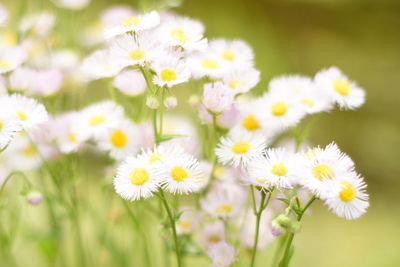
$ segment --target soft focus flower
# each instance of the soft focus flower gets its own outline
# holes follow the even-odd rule
[[[190,77],[190,73],[186,67],[183,61],[178,58],[172,56],[168,56],[158,60],[153,64],[153,68],[156,73],[153,79],[153,82],[158,85],[161,86],[171,87],[178,84],[183,83],[188,81]]]
[[[140,95],[145,91],[146,87],[146,83],[142,73],[132,70],[128,70],[122,72],[115,77],[113,81],[113,86],[123,93],[129,96],[135,96]]]
[[[91,0],[52,0],[54,3],[60,7],[69,9],[76,10],[82,9],[86,7],[90,4]]]
[[[11,109],[13,114],[13,117],[19,121],[21,125],[25,130],[33,128],[47,121],[48,119],[48,114],[44,105],[36,101],[35,99],[26,97],[18,94],[14,94],[8,97],[11,105]]]
[[[93,53],[84,59],[82,66],[82,70],[89,80],[94,80],[114,76],[120,72],[125,66],[119,61],[114,60],[113,56],[109,50],[98,50]]]
[[[25,50],[21,47],[11,47],[9,48],[5,48],[0,50],[0,74],[6,73],[17,68],[18,67],[27,59],[27,55]]]
[[[212,261],[213,267],[225,267],[230,265],[234,262],[235,258],[235,250],[232,246],[225,242],[221,242],[214,244],[209,247],[207,253],[208,255]]]
[[[34,205],[35,206],[41,203],[43,199],[43,195],[38,191],[32,191],[28,193],[26,197],[27,201],[30,205]]]
[[[221,221],[215,221],[217,222],[207,224],[202,228],[200,234],[199,238],[199,242],[206,248],[214,244],[225,241],[225,227],[223,222]]]
[[[216,113],[220,113],[227,110],[231,108],[234,100],[233,97],[234,97],[233,93],[226,85],[221,82],[217,82],[213,83],[208,83],[204,85],[203,104],[206,108],[212,112]]]

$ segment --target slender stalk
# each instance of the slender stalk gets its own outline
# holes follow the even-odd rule
[[[159,138],[162,138],[163,129],[163,125],[164,109],[165,90],[165,89],[166,88],[161,88],[161,98],[159,114],[159,127],[158,131],[159,135]]]
[[[171,225],[172,231],[175,246],[177,265],[178,267],[182,267],[183,266],[182,264],[181,257],[179,240],[177,235],[175,218],[174,217],[170,208],[167,201],[166,200],[164,194],[162,190],[158,191],[160,192],[159,197],[161,201],[164,206],[166,211]]]
[[[290,251],[291,247],[294,237],[294,233],[290,233],[287,240],[286,246],[284,252],[283,258],[281,260],[279,264],[279,267],[286,267],[289,265],[290,257]],[[297,221],[300,222],[305,212],[310,206],[317,198],[314,195],[307,203],[298,215],[297,217]]]

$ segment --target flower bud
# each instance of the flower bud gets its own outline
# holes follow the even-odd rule
[[[158,109],[159,107],[159,103],[158,99],[154,96],[148,96],[146,100],[146,105],[151,109]]]
[[[273,220],[271,224],[272,224],[271,227],[271,232],[273,236],[277,236],[282,235],[285,231],[285,229],[279,225],[279,223],[275,220]]]
[[[292,221],[290,217],[284,214],[280,214],[275,220],[276,220],[277,224],[281,226],[282,227],[287,228],[291,226]]]
[[[199,106],[200,104],[200,100],[199,96],[195,95],[191,95],[193,96],[190,96],[188,102],[191,106],[195,108]]]
[[[174,96],[167,96],[169,97],[165,98],[164,102],[164,106],[169,110],[170,110],[176,107],[178,103],[177,98]]]
[[[32,191],[28,193],[26,197],[28,203],[32,205],[36,205],[40,204],[43,199],[43,198],[42,194],[38,191]]]
[[[204,85],[203,97],[202,101],[204,106],[210,111],[214,113],[220,113],[230,109],[234,101],[234,95],[233,91],[229,88],[222,82],[215,82],[213,83],[208,83]]]

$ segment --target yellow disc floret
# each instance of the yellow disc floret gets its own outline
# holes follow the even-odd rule
[[[183,43],[187,41],[189,39],[184,30],[178,28],[176,29],[171,30],[171,36],[174,41],[182,42]]]
[[[139,25],[140,23],[140,18],[137,16],[131,16],[133,17],[129,17],[123,20],[122,25],[126,27],[130,27]]]
[[[127,142],[127,136],[125,132],[121,130],[115,130],[111,135],[110,140],[113,145],[114,146],[118,148],[122,148],[126,146]]]
[[[96,126],[105,122],[106,118],[104,115],[100,114],[99,115],[95,115],[90,118],[89,122],[90,126]]]
[[[183,167],[179,166],[174,166],[176,167],[172,168],[171,175],[173,179],[179,182],[180,182],[189,177],[189,174]]]
[[[130,180],[133,185],[137,185],[139,186],[145,184],[148,180],[150,176],[147,170],[143,168],[138,168],[134,170],[133,170],[130,175]]]
[[[29,119],[29,118],[28,114],[26,112],[19,110],[16,111],[17,117],[20,119],[18,120],[25,121]]]
[[[161,71],[161,79],[166,82],[170,82],[176,80],[177,78],[177,73],[173,70],[169,68],[167,68]]]
[[[233,61],[235,60],[235,56],[232,50],[230,49],[226,49],[226,51],[225,49],[221,55],[222,58],[226,60]]]
[[[160,161],[163,157],[163,155],[159,153],[154,153],[150,156],[149,160],[149,163],[152,164],[156,162],[156,161]]]
[[[322,178],[327,178],[332,179],[334,174],[333,170],[332,169],[329,165],[325,164],[319,164],[314,167],[313,166],[312,172],[314,177],[320,180],[324,179]]]
[[[351,89],[351,84],[346,79],[340,78],[336,80],[335,79],[333,86],[334,86],[334,90],[340,94],[345,96],[349,94]]]
[[[220,216],[230,214],[233,210],[233,208],[231,204],[221,204],[216,210],[217,215],[222,215]]]
[[[146,54],[145,51],[144,51],[140,49],[134,49],[136,50],[132,50],[129,54],[129,59],[137,61],[140,60],[144,59]]]
[[[8,60],[0,60],[0,69],[6,69],[11,67],[12,65],[12,63]]]
[[[236,154],[243,154],[247,153],[250,149],[251,148],[251,144],[249,142],[245,141],[238,141],[231,147],[231,151]]]
[[[248,114],[242,122],[242,126],[246,128],[247,130],[252,131],[256,130],[260,128],[260,124],[256,118],[253,114]]]
[[[277,116],[281,116],[285,115],[288,109],[288,105],[287,107],[286,103],[279,101],[280,102],[276,102],[272,105],[271,110],[273,114],[273,115]]]
[[[219,66],[218,65],[217,61],[209,59],[203,59],[202,61],[201,59],[201,63],[200,61],[202,67],[208,69],[215,69]]]
[[[280,176],[284,176],[286,175],[288,171],[285,165],[281,162],[277,163],[276,163],[272,165],[271,172],[275,175]]]
[[[353,186],[353,185],[346,181],[342,181],[340,184],[340,185],[342,189],[339,194],[340,199],[345,202],[349,202],[353,200],[354,199],[356,195],[356,191]]]

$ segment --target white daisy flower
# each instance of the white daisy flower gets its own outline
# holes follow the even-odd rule
[[[230,41],[222,39],[217,39],[210,41],[209,46],[210,50],[212,50],[223,60],[232,65],[238,66],[242,68],[246,68],[251,67],[255,64],[253,62],[254,56],[253,52],[248,44],[241,40],[234,40]]]
[[[135,33],[150,29],[156,27],[160,23],[160,19],[159,14],[155,11],[150,11],[152,12],[141,14],[135,14],[132,16],[122,17],[118,25],[113,27],[105,29],[105,34],[106,38],[111,38],[115,36],[131,32],[135,32]]]
[[[161,26],[159,30],[160,30],[160,37],[167,45],[174,46],[179,46],[183,48],[188,51],[201,50],[205,49],[207,46],[207,39],[203,38],[204,27],[199,21],[188,18],[182,17],[175,17],[167,19]]]
[[[250,68],[235,68],[230,71],[224,75],[222,79],[224,83],[225,83],[234,91],[235,95],[245,93],[249,91],[257,85],[260,79],[260,72],[254,68],[252,67],[248,67]]]
[[[142,33],[135,36],[129,35],[125,35],[116,39],[111,46],[110,51],[114,60],[120,61],[120,65],[126,66],[143,65],[147,62],[151,62],[159,56],[162,48],[159,41],[155,40],[151,35]]]
[[[200,202],[202,209],[208,213],[212,216],[217,218],[228,219],[237,216],[242,209],[247,195],[245,190],[240,186],[234,183],[217,182],[215,185]]]
[[[346,177],[341,177],[333,184],[331,189],[332,193],[329,197],[324,200],[325,203],[333,213],[340,217],[343,217],[349,220],[355,219],[359,217],[364,214],[369,206],[368,195],[365,191],[366,185],[363,179],[357,175],[354,175]]]
[[[0,111],[0,150],[5,148],[11,141],[13,139],[17,132],[21,130],[21,125],[19,121],[12,116],[11,111],[11,105],[10,100],[7,96],[4,96],[0,97],[0,106],[2,107]]]
[[[202,100],[204,106],[210,111],[216,113],[220,113],[226,111],[230,109],[234,101],[234,95],[232,91],[222,82],[215,82],[213,83],[208,83],[204,85],[203,99]]]
[[[108,49],[104,49],[102,50],[98,50],[86,57],[83,61],[82,66],[82,70],[85,75],[89,80],[93,80],[110,77],[114,76],[120,72],[125,66],[119,61],[115,59]]]
[[[0,4],[0,27],[5,26],[7,22],[8,18],[8,11],[4,6],[3,4]]]
[[[91,0],[51,0],[58,6],[64,8],[75,10],[79,10],[85,8],[90,4]]]
[[[13,141],[4,152],[8,166],[17,170],[32,170],[41,166],[42,160],[37,150],[32,144],[29,138],[25,134],[21,133],[16,135]]]
[[[179,218],[176,222],[176,226],[177,234],[181,235],[185,235],[193,233],[199,223],[200,223],[201,215],[196,209],[195,207],[189,206],[184,206],[179,208],[179,212],[178,213],[180,214]]]
[[[172,158],[180,158],[183,154],[184,156],[185,152],[181,146],[175,145],[171,143],[165,142],[149,150],[143,151],[140,156],[144,158],[150,165],[162,165],[167,163],[168,159]]]
[[[234,262],[235,258],[235,251],[234,247],[225,242],[218,242],[218,243],[211,245],[208,249],[207,253],[210,258],[212,261],[212,267],[226,267],[230,265]]]
[[[266,150],[263,157],[255,160],[250,163],[247,168],[249,173],[250,182],[256,185],[268,188],[272,187],[276,187],[279,189],[288,189],[292,188],[296,185],[297,181],[297,160],[295,154],[289,152],[282,148],[278,148],[274,149],[270,149]]]
[[[88,135],[92,136],[96,135],[109,128],[115,125],[119,121],[123,118],[124,112],[122,107],[110,100],[98,102],[87,107],[81,111],[82,118],[84,127],[84,130],[88,131]]]
[[[19,31],[24,32],[22,33],[36,36],[41,37],[41,38],[46,37],[50,34],[54,27],[56,19],[55,15],[49,12],[44,12],[36,13],[28,15],[23,17],[18,26]]]
[[[6,73],[15,69],[21,65],[27,58],[27,54],[25,50],[21,47],[16,46],[18,47],[14,47],[2,48],[0,51],[0,74]]]
[[[253,135],[246,133],[234,133],[225,137],[221,137],[220,141],[217,148],[216,147],[215,152],[220,162],[225,165],[231,165],[235,167],[241,165],[245,167],[252,161],[262,156],[262,153],[265,148],[267,144],[267,140],[260,135]]]
[[[147,162],[145,158],[141,157],[128,157],[117,169],[117,174],[114,179],[114,187],[116,192],[123,198],[131,201],[135,201],[144,198],[148,198],[154,195],[152,193],[158,191],[162,174],[158,168],[154,168]]]
[[[153,78],[153,82],[158,85],[162,87],[164,86],[171,87],[178,84],[183,83],[188,81],[190,77],[190,73],[186,67],[185,63],[181,59],[174,57],[168,56],[156,61],[153,65],[152,63],[152,67],[156,74]]]
[[[342,109],[354,109],[360,107],[365,101],[365,91],[361,88],[354,82],[350,80],[336,67],[331,67],[331,68],[323,70],[317,73],[314,80],[316,84],[320,90],[325,90],[329,95],[335,103],[336,102]]]
[[[164,172],[163,174],[164,176],[162,180],[162,188],[167,191],[173,194],[187,194],[198,191],[205,186],[207,179],[204,174],[197,159],[190,154],[184,153],[178,157],[174,157],[174,155],[167,155],[166,163],[161,166]]]
[[[200,244],[201,244],[206,248],[214,244],[225,241],[225,227],[223,222],[219,220],[217,222],[211,223],[206,224],[201,230],[199,237]]]
[[[219,79],[223,77],[228,72],[227,66],[218,56],[212,53],[208,49],[204,51],[192,54],[187,57],[187,63],[190,70],[192,74],[195,79],[199,79],[203,77],[209,77],[213,79]]]
[[[142,94],[146,89],[146,82],[141,72],[133,70],[128,70],[122,72],[115,77],[113,81],[113,86],[120,91],[125,94],[129,96],[137,96]]]
[[[138,132],[138,128],[133,123],[125,119],[123,119],[115,123],[116,124],[102,132],[97,136],[96,140],[101,149],[109,151],[111,157],[117,160],[122,160],[129,155],[133,155],[137,152],[139,143]]]
[[[283,129],[294,126],[306,115],[304,108],[293,98],[283,93],[267,92],[269,93],[264,94],[261,100],[267,113],[265,113],[267,119],[266,121],[266,127],[272,127],[276,129],[276,130]]]
[[[285,75],[273,79],[270,83],[269,88],[269,92],[285,94],[288,97],[295,97],[297,102],[300,103],[305,110],[308,114],[312,114],[324,111],[328,111],[332,109],[332,103],[331,99],[325,90],[322,90],[316,86],[314,82],[310,77],[299,75]]]
[[[319,148],[313,148],[302,154],[302,160],[299,161],[298,172],[299,177],[298,182],[318,197],[324,200],[329,194],[331,185],[329,181],[340,179],[340,177],[345,177],[354,172],[354,163],[348,156],[341,152],[337,145],[335,143],[331,143],[323,149]]]
[[[90,137],[88,131],[85,131],[84,120],[82,120],[79,112],[68,112],[56,118],[56,126],[54,132],[54,137],[59,148],[61,152],[65,153],[69,153],[77,151],[84,143]]]
[[[33,128],[47,121],[48,119],[48,114],[44,105],[35,100],[36,99],[26,97],[22,95],[16,94],[12,94],[9,98],[11,105],[11,109],[14,117],[19,121],[21,125],[25,130]]]

